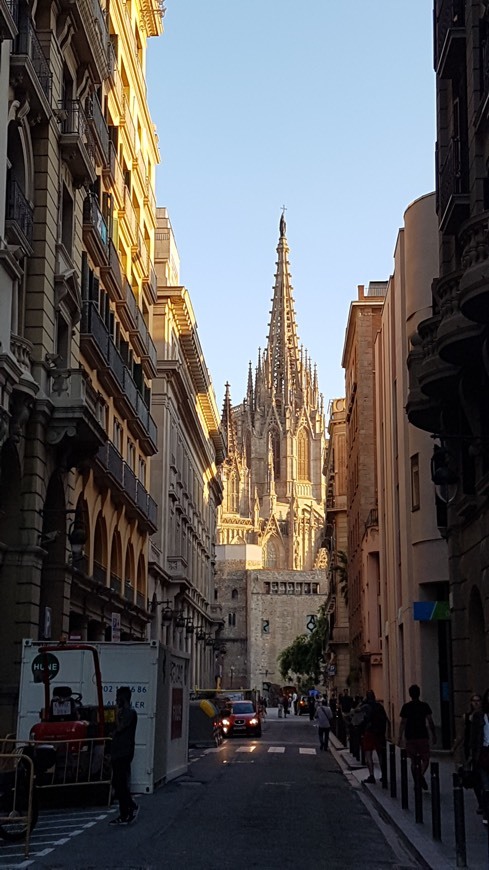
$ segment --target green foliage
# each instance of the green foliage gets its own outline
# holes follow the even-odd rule
[[[314,685],[319,682],[322,670],[322,658],[329,639],[329,622],[322,605],[319,611],[315,628],[309,635],[301,635],[296,638],[291,645],[283,650],[278,658],[279,668],[282,677],[286,682],[290,675],[295,674],[301,678],[301,685],[309,681]]]

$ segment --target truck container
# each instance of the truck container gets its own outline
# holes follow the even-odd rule
[[[93,642],[88,645],[96,650],[99,656],[104,708],[114,707],[117,688],[122,685],[129,686],[132,692],[132,704],[138,714],[135,753],[131,769],[131,789],[137,793],[150,793],[159,785],[188,771],[189,656],[152,640],[147,642]],[[32,727],[40,721],[40,712],[44,704],[43,672],[46,666],[46,657],[39,652],[46,643],[26,639],[23,641],[17,730],[17,741],[28,741]],[[82,696],[84,704],[97,704],[97,687],[93,664],[93,654],[85,649],[76,649],[76,644],[64,643],[48,655],[49,680],[51,693],[54,685],[67,686]]]

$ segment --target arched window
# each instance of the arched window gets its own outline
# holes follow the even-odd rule
[[[227,493],[227,500],[228,512],[233,513],[239,513],[239,479],[237,474],[234,470],[228,478]]]
[[[232,612],[231,611],[228,615],[228,624],[231,628],[236,626],[236,613]]]
[[[310,481],[310,448],[309,437],[306,428],[301,428],[298,435],[298,479],[304,481]]]
[[[281,463],[280,460],[280,437],[279,433],[276,429],[272,429],[270,433],[271,445],[272,452],[273,458],[273,463],[274,479],[277,480],[280,478]]]
[[[266,543],[265,550],[265,567],[272,569],[276,567],[278,558],[277,549],[276,543],[271,539]]]
[[[238,591],[237,589],[233,589],[232,592],[232,599],[234,600],[238,598]]]

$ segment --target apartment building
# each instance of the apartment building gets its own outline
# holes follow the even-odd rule
[[[156,300],[156,276],[153,265],[156,216],[154,181],[159,152],[147,104],[145,73],[147,39],[162,34],[162,8],[152,0],[115,0],[106,6],[95,0],[26,3],[2,0],[0,7],[1,52],[0,102],[0,165],[7,168],[0,182],[0,336],[1,432],[0,523],[2,594],[0,628],[5,644],[0,704],[0,725],[11,729],[15,713],[20,642],[23,637],[59,639],[143,638],[148,627],[147,580],[149,537],[157,527],[157,506],[149,494],[149,463],[157,448],[156,426],[150,412],[151,382],[156,373],[156,349],[151,337],[153,306]]]
[[[489,253],[488,217],[489,213],[489,9],[486,3],[465,0],[436,0],[434,7],[434,60],[437,101],[436,200],[439,235],[439,278],[433,283],[429,307],[412,340],[409,356],[410,386],[407,410],[410,423],[434,436],[432,475],[437,492],[438,526],[447,543],[449,566],[449,593],[454,711],[459,724],[471,692],[485,690],[489,677],[489,623],[488,600],[489,560],[489,369],[488,359],[489,287],[487,268]]]
[[[375,347],[376,412],[380,573],[380,601],[384,688],[383,698],[395,735],[399,725],[399,713],[412,683],[421,684],[424,698],[430,702],[438,732],[438,745],[448,750],[453,740],[453,723],[451,699],[452,672],[450,650],[450,625],[448,609],[448,550],[437,526],[436,495],[430,472],[433,442],[429,435],[411,425],[406,414],[409,388],[406,362],[410,341],[430,306],[432,283],[438,268],[438,232],[435,208],[435,194],[431,193],[416,200],[406,209],[394,250],[394,270],[389,280]]]
[[[325,544],[328,553],[327,566],[327,580],[328,598],[326,607],[329,623],[329,639],[327,653],[326,684],[330,692],[335,688],[341,691],[347,687],[350,674],[349,599],[348,588],[348,540],[346,436],[346,402],[344,398],[332,399],[328,411],[327,446],[324,467],[326,487]]]
[[[375,337],[379,329],[387,282],[370,282],[366,293],[363,285],[358,286],[358,299],[351,302],[345,337],[342,365],[345,370],[346,396],[346,454],[347,470],[346,507],[348,518],[348,597],[351,668],[348,681],[354,693],[364,693],[367,688],[372,688],[382,698],[382,665],[381,632],[378,606],[380,595],[376,437],[374,350]]]
[[[221,608],[215,599],[215,547],[217,511],[222,499],[222,485],[216,467],[225,459],[226,445],[211,379],[206,366],[188,290],[179,284],[179,258],[167,209],[158,207],[155,256],[157,276],[157,300],[154,310],[154,334],[157,350],[157,376],[153,383],[153,409],[158,428],[158,454],[151,466],[151,492],[161,508],[159,527],[151,542],[149,572],[151,623],[151,636],[190,655],[190,686],[208,688],[215,686],[216,669],[221,667],[222,646],[218,634],[222,627]]]

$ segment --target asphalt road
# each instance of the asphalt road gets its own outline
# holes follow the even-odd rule
[[[111,828],[107,825],[116,808],[61,808],[44,811],[32,836],[30,857],[25,859],[19,846],[0,845],[0,868],[48,868],[52,870],[158,870],[235,870],[239,867],[267,870],[314,868],[321,870],[412,868],[418,866],[392,834],[375,815],[359,789],[344,776],[330,752],[319,753],[316,728],[306,717],[276,718],[276,711],[270,711],[261,739],[229,739],[218,749],[191,750],[189,774],[159,789],[154,795],[139,797],[140,814],[135,824],[126,828]]]

